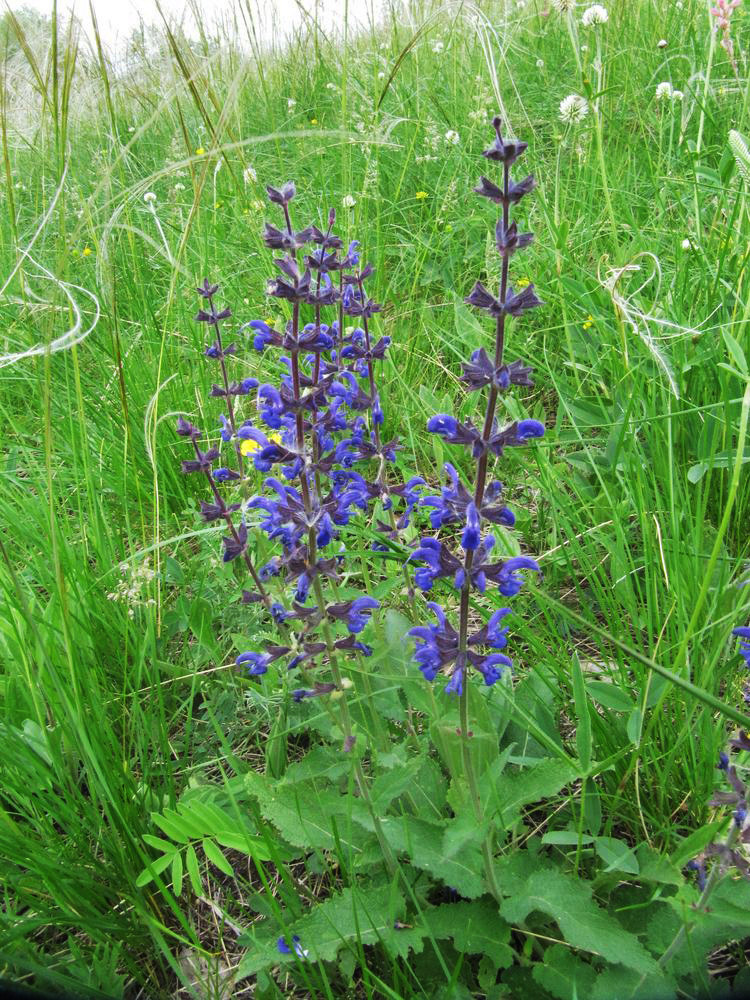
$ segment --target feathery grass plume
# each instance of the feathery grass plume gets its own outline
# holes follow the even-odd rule
[[[737,130],[730,130],[728,140],[730,148],[734,156],[737,167],[743,179],[746,183],[750,183],[750,150],[748,147],[747,140]]]

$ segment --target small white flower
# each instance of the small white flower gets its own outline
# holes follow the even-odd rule
[[[342,206],[346,208],[352,208],[355,206],[356,202],[355,198],[351,195],[347,195],[342,198]]]
[[[686,238],[682,240],[681,246],[684,251],[688,251],[692,249],[692,244],[689,238]]]
[[[330,90],[332,91],[336,89],[336,84],[330,81],[326,84],[326,89]]]
[[[297,102],[293,97],[292,99],[291,97],[287,99],[287,104],[288,110],[293,110],[296,106]]]
[[[668,44],[667,40],[662,38],[658,41],[657,46],[660,49],[666,48]]]
[[[450,144],[455,145],[460,142],[460,138],[459,133],[453,130],[450,130],[445,133],[445,140]]]
[[[385,73],[384,71],[379,71],[377,75],[378,79],[384,79],[386,74]]]
[[[665,81],[658,84],[655,91],[655,96],[656,100],[665,100],[673,98],[673,91],[671,83]]]
[[[438,54],[442,53],[444,49],[444,42],[441,40],[436,40],[432,46],[432,52]]]
[[[143,195],[143,200],[148,204],[152,204],[156,202],[157,198],[156,194],[150,190]]]
[[[572,125],[579,124],[587,116],[589,109],[588,103],[586,99],[576,94],[571,94],[560,103],[559,110],[559,116],[561,121],[566,124]]]
[[[536,60],[536,67],[541,70],[544,66],[544,60],[540,58]]]
[[[595,4],[585,10],[581,19],[583,26],[588,27],[604,24],[608,21],[608,12],[606,8],[599,4]]]
[[[588,48],[589,48],[587,44],[582,44],[581,47],[581,52],[588,52]]]
[[[682,101],[684,97],[684,93],[680,90],[676,89],[672,91],[671,98],[674,101]]]
[[[246,185],[251,182],[255,183],[257,180],[257,174],[255,170],[252,166],[247,166],[243,172],[243,179]]]
[[[134,126],[130,126],[128,129],[129,134],[130,133],[134,133],[136,130]]]
[[[185,185],[179,182],[174,185],[173,190],[176,192],[180,192],[185,190]]]
[[[565,14],[574,8],[574,0],[551,0],[553,6],[558,13]]]

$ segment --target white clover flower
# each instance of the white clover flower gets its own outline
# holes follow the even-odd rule
[[[347,195],[342,198],[342,206],[346,208],[353,208],[356,203],[356,199],[351,195]]]
[[[179,182],[174,185],[173,190],[176,192],[180,192],[185,190],[185,185]]]
[[[658,84],[655,91],[655,96],[656,100],[665,100],[673,98],[673,91],[671,83],[665,81]]]
[[[544,66],[544,60],[540,58],[536,60],[536,67],[541,70]]]
[[[558,13],[565,14],[572,10],[574,6],[574,0],[551,0],[553,6]]]
[[[246,185],[251,182],[255,183],[257,180],[257,175],[256,171],[252,166],[248,165],[243,172],[243,179]]]
[[[432,52],[436,54],[441,54],[444,50],[444,42],[438,39],[433,43],[432,48]]]
[[[296,106],[297,102],[293,97],[292,99],[291,97],[287,99],[287,104],[288,110],[293,110]]]
[[[453,145],[457,145],[460,141],[460,137],[457,131],[452,130],[448,130],[445,134],[445,138],[446,142]]]
[[[149,204],[153,204],[157,201],[157,197],[155,193],[150,190],[143,195],[143,199],[145,203]]]
[[[686,238],[682,240],[681,246],[684,251],[690,251],[692,248],[692,244],[690,238]]]
[[[559,117],[562,122],[569,125],[575,125],[580,123],[588,115],[589,107],[586,99],[576,94],[571,94],[560,103],[559,110]]]
[[[606,23],[608,20],[608,12],[606,8],[599,4],[594,4],[583,12],[581,20],[584,27],[591,27]]]
[[[662,38],[657,43],[657,48],[662,49],[667,47],[668,43],[666,39]]]
[[[379,71],[377,75],[378,79],[384,79],[386,75],[384,71]]]
[[[682,101],[684,97],[684,93],[680,90],[676,89],[672,91],[671,97],[672,101]]]

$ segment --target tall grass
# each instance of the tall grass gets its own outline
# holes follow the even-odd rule
[[[157,833],[150,818],[192,784],[251,768],[277,707],[248,692],[231,668],[233,643],[244,627],[232,573],[206,564],[191,484],[179,477],[171,415],[187,410],[211,427],[216,416],[200,412],[209,371],[197,368],[193,286],[206,274],[220,283],[237,322],[268,313],[260,237],[264,184],[296,178],[303,208],[352,196],[341,235],[364,234],[394,351],[385,375],[389,429],[405,439],[404,463],[434,480],[448,453],[423,431],[429,413],[455,409],[458,362],[475,343],[478,328],[461,301],[474,275],[492,266],[482,217],[471,194],[488,118],[499,105],[526,138],[541,191],[531,210],[537,239],[529,265],[548,308],[519,331],[516,352],[546,374],[528,412],[552,428],[544,446],[508,461],[510,494],[530,498],[535,516],[520,526],[532,551],[541,552],[548,594],[527,616],[519,667],[525,709],[545,733],[576,720],[570,666],[574,650],[592,684],[595,753],[611,765],[586,792],[586,809],[601,813],[601,829],[665,849],[704,820],[728,720],[648,668],[651,659],[732,706],[742,702],[728,632],[746,619],[750,592],[736,588],[748,560],[750,505],[747,372],[739,370],[750,353],[746,191],[726,141],[731,128],[748,135],[746,63],[739,84],[709,34],[704,3],[613,2],[602,38],[603,86],[594,94],[596,43],[581,30],[576,52],[562,18],[539,1],[395,7],[366,31],[327,31],[310,16],[287,45],[261,42],[253,9],[241,1],[219,29],[201,17],[197,40],[168,24],[142,35],[118,70],[100,42],[88,48],[75,21],[28,33],[23,20],[9,14],[1,106],[4,207],[0,213],[0,413],[5,430],[0,448],[0,638],[3,757],[0,827],[3,891],[0,975],[98,995],[135,984],[157,997],[187,978],[183,952],[219,955],[224,927],[206,939],[207,901],[136,881],[150,857],[142,836]],[[558,104],[570,92],[588,93],[601,118],[567,130],[558,119]],[[420,995],[419,976],[393,968],[390,983],[369,981],[370,996]],[[682,104],[653,100],[662,79],[685,92]]]

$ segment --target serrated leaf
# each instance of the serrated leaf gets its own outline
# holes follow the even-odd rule
[[[407,941],[418,949],[425,934],[417,927],[399,932],[394,926],[403,909],[403,900],[398,891],[387,885],[367,889],[347,888],[315,906],[302,917],[282,929],[261,926],[260,933],[252,929],[249,935],[250,941],[243,939],[243,943],[251,943],[250,951],[240,964],[238,979],[254,975],[260,970],[271,965],[291,965],[300,960],[298,956],[280,954],[276,946],[276,938],[285,931],[287,938],[298,936],[300,947],[308,952],[307,961],[334,961],[341,949],[346,947],[356,951],[362,946],[382,943],[392,955],[403,955]]]
[[[515,772],[503,772],[490,787],[492,798],[491,803],[498,812],[500,824],[509,828],[520,819],[522,807],[551,797],[577,778],[580,772],[575,766],[550,758],[532,766]]]
[[[371,795],[376,812],[380,813],[384,812],[393,800],[409,790],[414,783],[417,775],[422,766],[423,759],[420,755],[413,758],[405,764],[379,775],[372,784]]]
[[[521,891],[512,898],[504,901],[499,912],[511,923],[523,922],[532,911],[540,911],[556,921],[565,940],[570,946],[598,955],[612,962],[619,963],[641,973],[650,973],[656,969],[656,963],[636,937],[628,932],[592,899],[592,888],[582,881],[558,871],[542,871],[533,873]]]
[[[341,818],[341,822],[336,821],[338,844],[356,855],[362,852],[364,835],[359,828],[372,829],[369,813],[361,800],[341,795],[332,789],[318,788],[303,782],[288,784],[281,782],[269,782],[265,777],[254,772],[248,772],[244,777],[246,786],[257,799],[263,816],[274,825],[289,844],[303,848],[338,849],[332,819]],[[352,827],[348,819],[355,819],[358,827]]]
[[[215,842],[209,838],[202,840],[202,848],[207,859],[226,875],[230,877],[234,876],[233,868],[221,850]]]
[[[477,846],[467,847],[459,858],[446,858],[442,849],[444,824],[432,823],[414,816],[405,815],[400,817],[386,817],[381,820],[382,828],[391,847],[398,853],[406,855],[413,865],[427,872],[434,878],[453,888],[460,887],[461,894],[472,899],[484,893],[483,862],[481,853]]]
[[[636,854],[640,867],[639,880],[679,886],[684,883],[684,877],[678,868],[666,857],[647,844],[642,844],[636,849]]]
[[[555,944],[544,951],[544,964],[535,964],[532,974],[535,980],[553,996],[562,1000],[584,1000],[590,996],[593,985],[597,977],[597,972],[592,966],[563,946]]]
[[[437,939],[451,939],[458,953],[479,954],[489,957],[495,968],[507,968],[513,963],[514,953],[509,944],[511,928],[500,916],[497,904],[485,898],[443,905],[423,912],[423,917],[429,928],[429,933]]]

